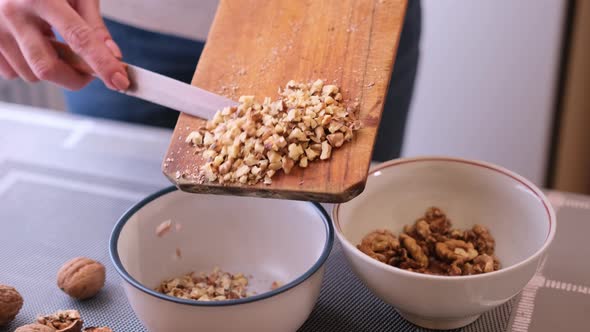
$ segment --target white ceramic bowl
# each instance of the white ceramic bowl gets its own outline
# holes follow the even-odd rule
[[[474,321],[483,313],[504,303],[521,291],[534,275],[554,237],[556,227],[554,212],[544,194],[527,180],[503,168],[483,162],[449,158],[425,157],[409,159],[399,159],[377,166],[369,176],[365,191],[354,200],[334,207],[333,216],[337,237],[343,246],[345,255],[355,272],[375,295],[395,307],[404,318],[419,326],[436,329],[449,329],[464,326]],[[487,226],[496,240],[496,253],[503,267],[498,271],[479,275],[454,277],[425,275],[396,268],[372,259],[356,248],[364,235],[378,228],[388,228],[399,234],[405,224],[413,223],[429,206],[436,206],[445,211],[456,228],[468,228],[477,223]]]
[[[323,265],[329,254],[333,241],[333,229],[328,216],[321,206],[314,203],[238,197],[188,194],[171,187],[148,197],[130,209],[118,222],[112,234],[110,243],[111,257],[118,272],[122,276],[127,297],[137,316],[150,332],[221,331],[296,331],[307,319],[318,298],[324,271]],[[259,294],[245,299],[217,302],[200,302],[180,299],[160,294],[152,290],[163,280],[193,271],[211,271],[217,266],[228,272],[252,275],[250,289]],[[168,219],[182,227],[177,231],[175,226],[161,238],[155,235],[156,227]],[[281,281],[285,285],[271,292],[272,281]],[[181,258],[176,257],[176,248],[181,249]]]

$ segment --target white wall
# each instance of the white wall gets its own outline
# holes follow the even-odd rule
[[[459,156],[484,160],[499,164],[525,176],[537,184],[543,184],[549,144],[555,86],[558,68],[565,0],[423,0],[423,26],[422,53],[414,99],[407,128],[403,154],[407,156],[430,154]]]

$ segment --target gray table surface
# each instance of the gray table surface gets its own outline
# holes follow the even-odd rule
[[[147,195],[170,184],[160,172],[160,165],[171,135],[170,131],[78,117],[0,102],[0,242],[0,282],[18,287],[25,299],[25,305],[12,325],[0,328],[0,332],[13,331],[16,327],[30,322],[38,314],[73,308],[81,311],[88,325],[109,325],[117,331],[145,331],[126,301],[119,278],[108,258],[108,237],[115,221],[131,205]],[[590,267],[588,263],[590,252],[586,234],[590,233],[590,198],[578,195],[550,192],[549,196],[558,212],[559,230],[546,263],[521,294],[506,304],[482,316],[479,320],[459,331],[590,331],[587,314],[590,303]],[[318,305],[300,331],[424,331],[402,319],[393,308],[374,297],[350,271],[337,243],[327,263],[327,271]],[[69,300],[55,285],[55,274],[62,262],[81,254],[104,262],[108,271],[105,289],[94,299],[81,302]]]

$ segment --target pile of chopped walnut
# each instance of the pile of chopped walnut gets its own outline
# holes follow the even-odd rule
[[[376,230],[365,236],[357,247],[363,252],[373,258],[387,264],[411,271],[429,274],[453,276],[480,274],[494,271],[500,269],[500,264],[494,253],[495,241],[487,229],[480,225],[474,225],[472,229],[463,231],[451,228],[451,222],[440,209],[434,207],[427,210],[424,216],[416,221],[414,225],[405,225],[403,233],[397,238],[390,230]]]
[[[253,293],[247,293],[247,289],[249,281],[247,277],[240,273],[232,274],[223,271],[216,267],[212,273],[207,274],[203,272],[197,275],[193,273],[163,281],[155,290],[163,294],[180,298],[201,301],[218,301],[244,298],[253,295]]]
[[[354,108],[346,108],[343,104],[343,98],[337,85],[325,85],[321,79],[311,84],[288,82],[279,100],[272,102],[268,96],[262,104],[256,103],[253,96],[241,96],[237,107],[227,107],[217,113],[204,127],[190,133],[185,142],[195,145],[207,162],[200,168],[200,178],[209,182],[255,184],[263,180],[265,184],[272,184],[271,178],[280,170],[288,175],[295,166],[305,168],[314,160],[326,160],[330,158],[333,148],[338,148],[353,138],[353,132],[361,127],[355,117]]]

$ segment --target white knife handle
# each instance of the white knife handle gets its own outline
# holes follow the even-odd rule
[[[238,105],[235,102],[227,98],[179,81],[129,64],[123,63],[128,73],[131,85],[127,91],[120,91],[124,94],[145,100],[185,113],[204,119],[211,119],[216,111],[224,107]],[[51,43],[61,59],[83,74],[96,75],[92,68],[66,44],[52,39]],[[138,86],[137,82],[141,82],[141,86]]]

